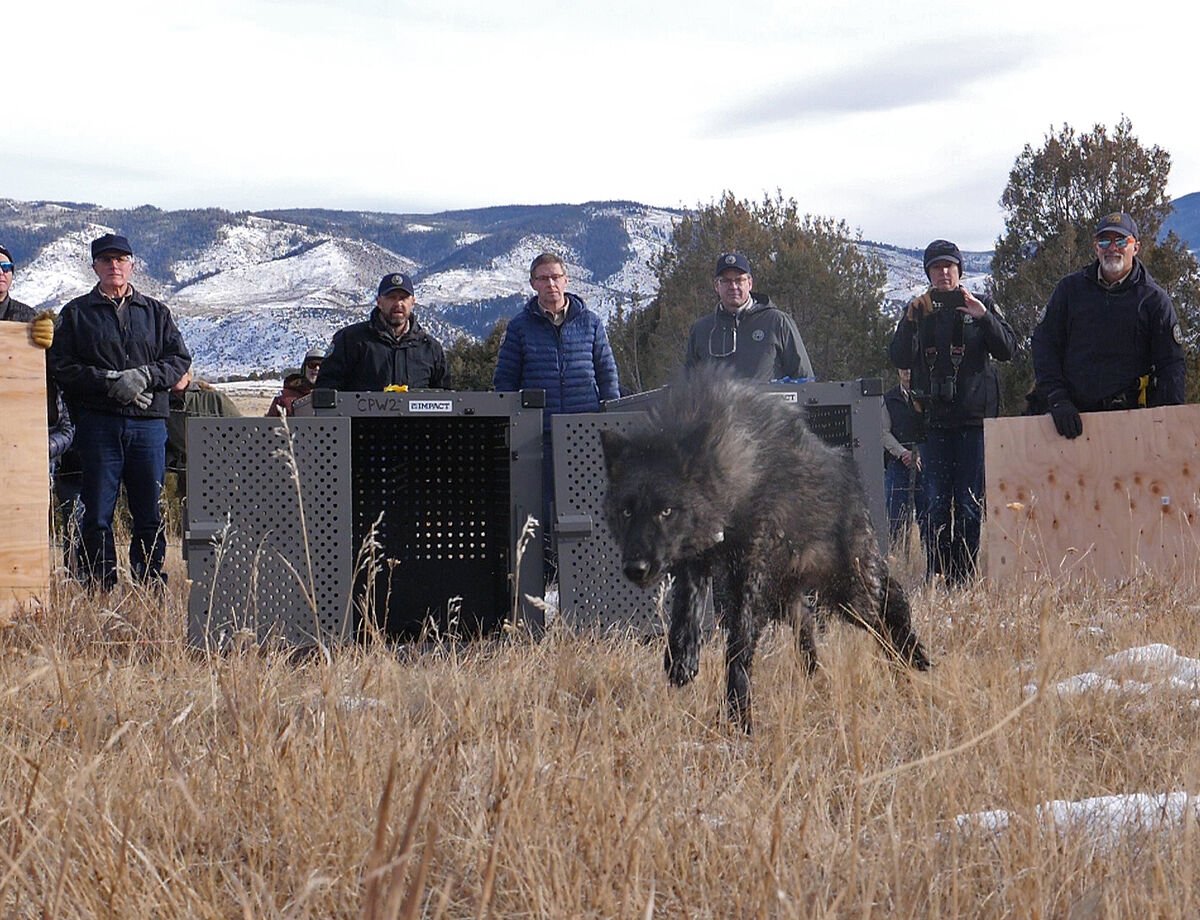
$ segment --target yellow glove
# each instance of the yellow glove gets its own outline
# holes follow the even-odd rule
[[[404,385],[390,384],[384,388],[384,392],[408,392],[408,386]]]
[[[36,316],[29,324],[30,337],[34,345],[43,349],[50,349],[54,336],[54,321],[55,315],[52,310],[46,310]]]
[[[923,317],[928,315],[933,312],[933,306],[931,297],[928,291],[912,299],[908,306],[906,314],[906,318],[911,322],[919,322]]]

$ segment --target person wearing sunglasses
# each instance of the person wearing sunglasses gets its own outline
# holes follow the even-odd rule
[[[280,392],[276,395],[266,413],[267,417],[293,416],[295,412],[294,405],[295,401],[311,393],[315,387],[324,359],[324,349],[312,348],[305,354],[300,370],[285,377]]]
[[[21,322],[29,323],[30,341],[39,348],[48,349],[52,343],[54,330],[54,313],[50,309],[39,313],[29,306],[13,299],[10,294],[15,268],[12,256],[7,248],[0,244],[0,321]]]
[[[82,553],[79,577],[86,587],[110,590],[118,581],[112,519],[123,482],[133,522],[129,558],[134,581],[156,588],[165,586],[165,542],[159,500],[164,477],[170,390],[191,367],[191,358],[167,305],[136,290],[131,283],[134,267],[132,247],[124,236],[106,232],[91,243],[92,268],[99,281],[92,290],[63,306],[49,360],[51,372],[64,393],[76,429],[74,446],[81,466]]]
[[[1060,280],[1032,336],[1031,349],[1035,375],[1035,397],[1043,398],[1059,435],[1072,440],[1084,433],[1081,413],[1182,404],[1185,398],[1185,366],[1182,331],[1169,295],[1155,282],[1138,256],[1140,249],[1137,224],[1127,212],[1111,212],[1100,221],[1093,237],[1095,261]]]
[[[39,313],[31,307],[12,298],[10,292],[15,271],[12,256],[6,246],[0,245],[0,321],[27,323],[29,327],[29,339],[36,348],[48,349],[53,342],[54,326],[54,313],[50,309]],[[62,396],[52,378],[47,373],[47,394],[49,469],[51,477],[55,475],[60,459],[69,448],[73,439],[74,427]]]
[[[815,375],[804,343],[791,316],[773,305],[767,296],[753,293],[753,278],[749,261],[743,253],[731,252],[720,255],[715,265],[714,286],[718,301],[714,310],[697,320],[691,328],[685,358],[685,366],[690,369],[703,364],[713,364],[730,368],[735,377],[764,382],[783,379],[813,379]]]

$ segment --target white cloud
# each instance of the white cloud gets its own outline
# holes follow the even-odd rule
[[[8,87],[8,129],[0,163],[9,197],[86,200],[106,205],[211,206],[245,209],[304,205],[417,211],[490,205],[622,198],[675,207],[713,200],[725,189],[752,199],[779,188],[808,211],[844,218],[872,238],[916,246],[945,235],[970,248],[988,248],[1003,225],[997,202],[1016,154],[1065,121],[1083,130],[1129,115],[1140,138],[1172,151],[1175,195],[1200,189],[1200,147],[1181,97],[1191,78],[1187,30],[1106,0],[1090,4],[1086,13],[1030,1],[948,8],[922,0],[899,7],[875,1],[814,7],[772,0],[749,0],[735,9],[712,2],[570,2],[537,9],[509,2],[351,0],[345,4],[216,0],[200,10],[137,0],[109,9],[72,1],[21,5],[7,12],[4,51],[9,71],[37,77]],[[1154,48],[1153,63],[1123,74],[1101,64],[1102,49]]]

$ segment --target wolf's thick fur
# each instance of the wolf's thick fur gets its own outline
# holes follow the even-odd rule
[[[670,572],[674,582],[665,666],[671,683],[681,687],[697,674],[704,581],[712,576],[716,608],[726,634],[727,699],[731,715],[750,730],[750,672],[757,639],[767,619],[790,619],[810,671],[816,666],[813,612],[805,597],[815,591],[818,605],[870,631],[897,659],[924,671],[929,659],[911,627],[909,602],[880,554],[857,470],[848,452],[829,447],[808,428],[800,408],[753,385],[701,370],[675,383],[651,412],[648,426],[627,435],[605,430],[601,435],[608,475],[607,518],[622,555],[624,575],[639,586],[649,586]]]

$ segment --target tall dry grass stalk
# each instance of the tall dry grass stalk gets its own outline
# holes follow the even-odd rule
[[[1198,791],[1200,691],[1027,696],[1026,689],[1087,670],[1109,653],[1157,641],[1200,655],[1200,589],[1142,576],[1116,589],[1038,582],[949,594],[916,589],[913,617],[937,664],[927,677],[892,667],[862,632],[835,624],[823,639],[821,671],[807,680],[786,630],[766,634],[755,668],[757,732],[748,740],[722,720],[720,645],[706,645],[696,686],[677,691],[665,685],[661,646],[632,639],[579,638],[553,627],[540,643],[514,637],[402,655],[378,641],[297,662],[247,641],[211,658],[186,647],[183,574],[175,557],[167,600],[125,589],[97,598],[60,583],[47,609],[0,634],[0,915],[57,917],[1009,917],[1194,916],[1200,891],[1200,844],[1193,821],[1172,832],[1130,833],[1110,843],[1093,832],[1051,831],[1032,818],[1039,802],[1127,792]],[[1005,833],[961,831],[955,816],[996,807],[1016,815]]]

